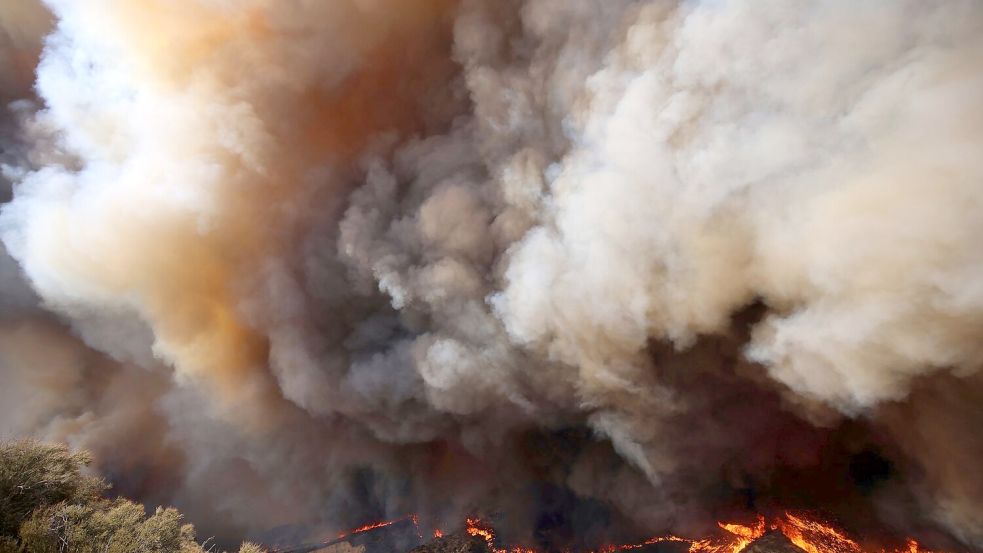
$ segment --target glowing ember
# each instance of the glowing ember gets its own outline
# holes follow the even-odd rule
[[[863,551],[860,545],[835,528],[821,522],[807,519],[786,513],[783,519],[778,522],[779,528],[785,536],[796,545],[809,553],[859,553]]]

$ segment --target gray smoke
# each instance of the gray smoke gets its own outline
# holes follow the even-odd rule
[[[972,470],[983,453],[978,407],[983,391],[983,156],[983,6],[976,1],[760,2],[593,0],[357,0],[288,3],[266,0],[47,0],[54,25],[37,54],[49,20],[39,6],[20,0],[0,7],[0,68],[37,64],[33,94],[20,71],[1,81],[0,97],[13,102],[1,125],[3,174],[14,190],[0,217],[4,256],[0,360],[1,433],[59,439],[91,448],[121,489],[149,501],[176,503],[225,536],[288,524],[320,524],[335,530],[365,517],[419,512],[440,525],[454,524],[469,509],[501,508],[534,526],[529,489],[548,483],[605,506],[640,527],[657,530],[698,526],[719,513],[719,489],[779,490],[784,473],[820,474],[833,436],[845,454],[872,444],[883,450],[898,473],[864,500],[888,527],[941,527],[969,546],[983,547],[983,480]]]

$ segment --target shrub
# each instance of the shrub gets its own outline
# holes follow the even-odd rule
[[[46,444],[28,440],[0,444],[0,537],[14,538],[23,522],[38,508],[62,502],[84,504],[97,498],[108,488],[101,479],[83,474],[83,468],[90,463],[90,456],[83,452],[71,452],[66,445]]]
[[[127,500],[99,501],[84,505],[61,504],[37,510],[21,527],[20,534],[22,544],[30,553],[58,553],[64,551],[80,553],[189,553],[202,550],[196,542],[193,527],[189,524],[183,524],[182,516],[174,509],[158,508],[152,516],[146,517],[143,506]]]
[[[205,553],[205,549],[197,543],[194,529],[176,509],[159,507],[148,517],[143,506],[125,499],[108,500],[101,497],[108,487],[102,479],[84,474],[83,469],[91,460],[85,452],[71,452],[66,446],[27,441],[0,443],[0,553]],[[263,553],[263,549],[256,544],[244,543],[239,553]]]

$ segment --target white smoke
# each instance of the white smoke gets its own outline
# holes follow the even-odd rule
[[[60,317],[73,336],[32,307],[4,318],[34,317],[46,331],[0,342],[0,351],[32,351],[48,341],[71,344],[56,362],[5,353],[3,411],[18,412],[4,432],[50,435],[51,419],[99,406],[59,438],[97,444],[95,427],[150,404],[155,413],[139,425],[164,438],[174,460],[155,467],[177,481],[170,499],[152,485],[147,497],[196,505],[205,516],[232,512],[237,527],[336,518],[346,503],[397,514],[411,508],[448,520],[483,500],[518,506],[521,484],[539,478],[517,444],[531,434],[585,426],[609,444],[591,444],[554,478],[576,493],[609,503],[643,526],[679,525],[712,509],[702,491],[720,473],[744,471],[766,480],[789,462],[793,445],[762,444],[763,458],[731,459],[783,424],[811,437],[852,417],[889,431],[899,466],[916,467],[903,480],[928,512],[967,544],[983,545],[980,482],[957,475],[906,431],[951,416],[947,438],[930,442],[964,465],[983,449],[970,399],[981,394],[983,283],[983,157],[983,6],[973,0],[755,3],[557,0],[383,0],[285,4],[273,1],[49,0],[56,24],[38,64],[36,89],[42,103],[4,143],[28,143],[3,159],[15,193],[0,215],[3,240],[47,310]],[[206,500],[195,489],[224,490],[248,482],[224,501]],[[81,371],[73,355],[94,356],[104,371]],[[249,496],[269,498],[256,508],[234,506]],[[487,467],[479,477],[463,476],[468,466]],[[146,459],[158,454],[152,449],[121,458]],[[97,398],[64,393],[98,388]],[[445,470],[428,469],[439,450]],[[36,395],[37,412],[20,407]],[[124,400],[125,385],[143,389]]]

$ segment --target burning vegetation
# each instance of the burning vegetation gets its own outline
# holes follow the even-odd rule
[[[900,547],[863,546],[831,523],[807,514],[786,512],[770,521],[760,515],[751,525],[719,522],[717,535],[698,538],[690,538],[673,535],[654,536],[635,543],[605,544],[593,548],[579,550],[571,553],[615,553],[621,551],[655,551],[663,549],[655,546],[670,546],[665,550],[690,553],[740,553],[754,544],[750,550],[759,553],[782,553],[781,543],[792,545],[807,553],[942,553],[923,548],[916,539],[908,538]],[[474,543],[479,543],[489,553],[540,553],[543,549],[527,546],[503,544],[497,538],[493,526],[479,518],[470,517],[465,520],[464,529],[452,532],[445,541],[445,532],[439,529],[432,530],[433,542],[413,549],[411,553],[427,553],[447,551],[471,551]],[[423,540],[419,517],[413,515],[398,519],[367,524],[345,533],[316,547],[326,547],[341,541],[354,539],[363,534],[404,522],[411,522],[418,537]],[[461,542],[461,536],[476,538],[477,542],[465,540]],[[557,550],[570,553],[570,549]]]

